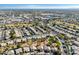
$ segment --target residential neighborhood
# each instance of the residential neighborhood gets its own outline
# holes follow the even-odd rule
[[[16,9],[10,9],[8,10],[0,10],[0,55],[78,55],[79,53],[79,12],[78,12],[79,10],[71,10],[73,9],[69,10],[61,9],[60,10],[48,9],[43,10],[41,9],[34,9],[36,10],[31,9],[25,10],[27,9],[22,10]]]

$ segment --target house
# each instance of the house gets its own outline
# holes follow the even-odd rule
[[[10,55],[14,55],[14,50],[9,50],[8,52],[7,50],[5,54]]]
[[[46,53],[50,52],[51,48],[48,46],[44,46],[44,52]]]
[[[26,41],[26,38],[23,38],[20,40],[25,41]]]
[[[16,42],[21,42],[21,39],[15,39]]]
[[[23,47],[23,51],[25,52],[29,52],[30,50],[30,48],[28,47]]]
[[[10,44],[14,44],[14,42],[15,41],[11,40],[6,43]]]
[[[45,55],[45,52],[38,52],[37,55]]]
[[[30,48],[32,49],[30,50],[34,50],[32,51],[37,50],[36,46],[33,46],[33,44]]]
[[[20,54],[22,51],[23,53],[22,48],[19,48],[15,50],[16,52],[16,54]]]
[[[0,43],[1,46],[6,46],[8,44],[4,43]]]

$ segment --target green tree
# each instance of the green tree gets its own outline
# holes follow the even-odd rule
[[[10,39],[15,39],[16,37],[15,32],[16,31],[12,30],[10,32]]]
[[[51,36],[48,40],[49,45],[50,44],[55,41],[55,36]]]
[[[58,37],[60,38],[64,38],[66,36],[63,34],[59,34]]]
[[[56,42],[57,46],[61,46],[61,42],[57,41]]]

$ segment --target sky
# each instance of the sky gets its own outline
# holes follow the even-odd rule
[[[73,9],[71,8],[75,9],[79,8],[79,4],[0,4],[0,9]]]

